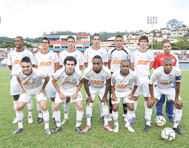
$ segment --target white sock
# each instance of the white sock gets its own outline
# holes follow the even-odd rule
[[[105,106],[104,103],[100,103],[102,104],[102,107],[104,115],[104,125],[108,125],[108,121],[109,115],[108,105],[106,104]]]
[[[31,101],[27,103],[28,111],[28,116],[32,116],[33,103],[32,99]]]
[[[42,110],[40,105],[38,101],[37,103],[37,107],[38,115],[39,118],[42,118]]]
[[[146,110],[145,117],[147,122],[145,122],[147,123],[145,124],[150,126],[151,125],[150,121],[151,122],[152,111],[152,107],[151,109],[147,107]]]
[[[177,127],[179,124],[182,117],[182,109],[176,109],[175,115],[175,119],[174,126],[172,127],[176,128],[177,128]]]
[[[144,104],[145,112],[146,112],[147,105],[147,101],[144,100]]]
[[[16,113],[17,123],[18,121],[18,126],[19,128],[23,128],[23,120],[24,114],[23,116],[23,111],[17,111]]]
[[[43,111],[43,116],[45,124],[45,129],[49,128],[49,111],[47,110],[48,111]]]
[[[99,99],[99,103],[101,114],[101,118],[103,115],[103,111],[101,101]]]
[[[78,127],[82,124],[81,123],[83,116],[83,111],[76,110],[78,111],[76,111],[77,113],[77,118],[76,127]]]
[[[54,102],[52,102],[52,118],[54,118]]]
[[[54,111],[54,115],[56,123],[56,126],[61,127],[60,119],[61,117],[60,110],[56,111]]]
[[[12,101],[14,102],[14,108],[16,114],[16,109],[18,101],[14,101],[16,100]]]
[[[64,118],[67,118],[68,120],[68,113],[70,106],[70,104],[69,103],[65,103],[64,106]]]
[[[127,115],[126,126],[128,127],[130,125],[130,121],[131,122],[134,115],[134,111],[132,111],[128,110]]]
[[[118,111],[112,111],[113,118],[114,122],[114,125],[118,125]]]
[[[136,118],[136,111],[137,105],[137,101],[134,101],[134,118]]]
[[[90,103],[90,104],[86,106],[86,115],[87,121],[87,125],[90,125],[91,127],[91,121],[92,109],[93,103]]]

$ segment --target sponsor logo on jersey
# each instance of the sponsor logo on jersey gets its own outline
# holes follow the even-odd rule
[[[121,64],[122,59],[114,59],[113,62],[113,64]]]
[[[103,56],[103,52],[100,52],[100,55]]]
[[[160,84],[165,85],[172,84],[174,82],[171,81],[169,82],[160,82]]]
[[[72,78],[72,82],[74,82],[76,79],[77,78]]]
[[[52,64],[52,62],[50,61],[46,62],[45,61],[41,62],[39,66],[51,66]]]
[[[72,83],[74,82],[66,81],[61,84],[64,85],[67,83],[70,84],[74,84]]]
[[[101,76],[101,79],[104,80],[106,78],[103,76]]]
[[[78,55],[76,54],[73,55],[75,56],[73,57],[78,58]]]
[[[21,63],[21,60],[16,59],[15,61],[14,59],[13,65],[16,65]]]
[[[24,82],[21,84],[28,86],[35,83],[36,82],[32,82],[32,83],[28,81]]]
[[[117,88],[125,88],[130,85],[130,83],[126,85],[124,84],[118,85]]]
[[[122,58],[126,58],[126,55],[124,54],[122,54]]]
[[[32,78],[32,82],[35,82],[36,80],[36,78]]]
[[[171,73],[169,76],[170,80],[173,76]]]
[[[148,55],[147,54],[147,59],[150,60],[150,56]]]
[[[149,61],[141,60],[140,59],[136,65],[147,65]]]
[[[102,80],[91,80],[90,83],[97,84],[104,84],[104,81]]]
[[[49,60],[52,60],[52,56],[49,56]]]

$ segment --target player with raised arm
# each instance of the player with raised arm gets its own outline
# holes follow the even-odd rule
[[[56,133],[62,129],[60,121],[61,120],[60,107],[62,103],[66,103],[66,101],[68,97],[71,98],[71,103],[75,103],[76,113],[76,131],[80,134],[82,134],[83,133],[81,127],[80,127],[83,116],[83,100],[82,95],[80,90],[82,86],[83,82],[82,72],[77,68],[74,67],[77,65],[77,59],[72,56],[67,56],[64,60],[64,68],[59,69],[54,75],[52,82],[57,91],[54,108],[54,114],[56,122],[56,126],[52,133]],[[56,82],[58,80],[60,80],[60,86],[59,88]]]
[[[102,103],[102,107],[104,116],[104,128],[111,132],[113,131],[111,127],[108,123],[108,104],[107,106],[108,101],[107,96],[110,85],[111,72],[110,71],[107,67],[103,66],[102,65],[102,60],[101,56],[97,55],[95,57],[94,55],[92,62],[93,62],[93,66],[91,66],[85,69],[84,74],[84,85],[87,96],[86,102],[87,104],[86,108],[86,112],[87,124],[83,131],[84,132],[86,132],[91,129],[91,122],[92,108],[96,93],[98,93],[98,95]]]
[[[173,129],[176,132],[181,135],[184,133],[179,129],[179,127],[178,126],[182,117],[182,110],[183,104],[179,95],[180,91],[181,74],[181,70],[178,68],[173,66],[173,62],[171,58],[165,58],[164,61],[163,66],[160,67],[155,70],[154,71],[151,77],[149,82],[149,86],[151,97],[152,98],[148,100],[148,107],[150,110],[150,114],[146,117],[148,121],[151,121],[152,109],[153,105],[155,104],[156,100],[160,100],[161,95],[164,94],[167,96],[167,99],[172,101],[176,107],[175,118]],[[176,83],[176,91],[173,84],[174,80]],[[149,127],[148,130],[150,129]]]
[[[46,95],[45,88],[50,78],[47,73],[44,72],[32,67],[31,61],[29,57],[25,57],[21,59],[21,63],[20,65],[22,69],[18,69],[14,74],[16,77],[22,89],[22,92],[19,98],[19,100],[16,109],[17,109],[16,116],[18,124],[18,128],[17,129],[13,134],[17,134],[23,131],[23,110],[26,104],[31,101],[33,96],[35,96],[41,107],[43,112],[43,115],[45,123],[45,131],[46,135],[50,135],[51,133],[49,129],[49,113],[47,107],[47,100]],[[45,79],[44,83],[43,84],[43,79]]]
[[[140,82],[139,81],[138,77],[135,72],[134,72],[128,69],[130,69],[130,62],[126,60],[122,60],[120,65],[120,69],[114,72],[111,79],[112,98],[113,110],[114,128],[114,132],[118,132],[119,131],[118,114],[118,110],[120,99],[122,98],[123,101],[122,102],[127,104],[128,108],[128,112],[127,114],[125,128],[129,130],[130,132],[134,132],[134,130],[130,124],[131,120],[132,122],[132,118],[134,115],[134,96],[133,96]],[[132,91],[131,87],[134,82],[134,87]]]
[[[54,109],[54,104],[56,92],[56,90],[53,85],[52,82],[52,77],[55,71],[56,72],[58,70],[59,66],[59,59],[57,54],[52,51],[49,50],[49,45],[50,43],[48,39],[49,38],[43,37],[41,41],[42,51],[37,52],[34,58],[35,64],[35,68],[37,68],[42,71],[46,73],[50,76],[50,79],[46,87],[45,88],[46,92],[46,96],[47,98],[51,98],[52,104],[52,119],[54,124],[56,124],[56,123],[55,119],[53,115]],[[36,123],[37,124],[41,123],[43,120],[42,115],[42,111],[39,102],[37,102],[38,117]]]
[[[23,57],[28,56],[31,60],[33,65],[33,57],[32,53],[23,47],[24,42],[23,37],[19,36],[18,35],[15,39],[15,43],[16,49],[12,50],[14,51],[9,52],[8,56],[8,60],[7,64],[12,72],[11,73],[10,89],[10,93],[13,97],[14,101],[14,109],[16,114],[16,107],[18,102],[19,96],[22,90],[21,89],[20,85],[17,80],[15,76],[13,75],[15,71],[20,69],[21,70],[20,64]],[[33,122],[32,113],[33,104],[32,99],[31,101],[27,103],[28,109],[28,123],[32,123]],[[13,122],[13,123],[17,123],[17,119],[15,118]]]

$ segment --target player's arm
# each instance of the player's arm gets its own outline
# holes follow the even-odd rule
[[[110,79],[106,79],[106,86],[104,96],[102,98],[102,102],[104,102],[104,105],[108,103],[108,101],[107,97],[108,91],[110,87],[110,80],[112,79],[108,78]]]
[[[35,68],[38,69],[38,65],[35,65]]]
[[[103,63],[104,66],[107,66],[109,64],[107,63]]]
[[[132,71],[134,71],[134,63],[131,62],[130,65]]]
[[[12,69],[12,65],[10,65],[8,66],[11,71]]]
[[[59,62],[58,62],[54,64],[55,69],[54,73],[55,72],[59,69]]]
[[[153,68],[153,61],[150,62],[149,71]]]
[[[78,91],[79,92],[81,88],[83,83],[83,79],[81,80],[80,81],[77,88],[75,92],[72,96],[72,99],[76,99],[78,95]]]
[[[111,60],[109,60],[108,63],[108,67],[110,70],[111,64]]]
[[[56,82],[58,81],[54,78],[52,80],[52,83],[59,94],[59,95],[61,99],[65,99],[65,96],[64,95],[60,90]]]
[[[174,103],[177,109],[182,109],[183,105],[182,101],[180,100],[179,100],[180,86],[180,82],[175,81],[176,83],[176,93],[175,91],[176,95],[175,93],[175,99]]]
[[[46,94],[45,88],[48,82],[49,82],[50,77],[47,73],[47,76],[44,78],[45,80],[43,84],[42,88],[39,93],[40,94],[41,93]]]
[[[17,80],[20,85],[22,90],[21,94],[25,93],[26,95],[26,92],[23,87],[20,79],[18,77]]]
[[[115,86],[111,86],[112,94],[112,99],[111,97],[112,101],[117,101],[117,98],[115,92]]]
[[[87,105],[88,105],[93,102],[92,99],[89,89],[88,82],[90,81],[84,78],[84,87],[88,97],[87,97],[86,101]]]

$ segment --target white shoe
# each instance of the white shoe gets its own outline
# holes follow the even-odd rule
[[[127,118],[127,114],[123,114],[122,117],[126,123]]]
[[[129,131],[132,132],[136,132],[135,131],[132,127],[131,125],[127,126],[125,124],[125,128]]]
[[[13,123],[17,123],[17,119],[15,117]]]
[[[113,130],[115,131],[113,132],[118,132],[119,130],[119,125],[115,125]]]
[[[28,116],[28,123],[33,123],[33,119],[32,116]]]
[[[112,114],[109,114],[109,116],[108,121],[112,121]]]

